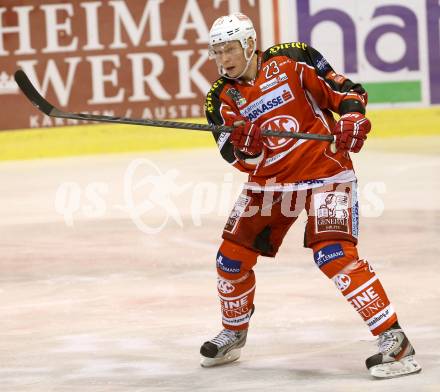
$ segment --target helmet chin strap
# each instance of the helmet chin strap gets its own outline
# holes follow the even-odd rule
[[[249,67],[253,57],[253,55],[256,53],[254,52],[253,51],[249,58],[246,55],[246,49],[248,48],[243,48],[243,52],[246,60],[246,65],[243,71],[236,77],[232,77],[228,76],[226,72],[225,73],[222,65],[218,65],[218,71],[220,75],[228,79],[233,80],[237,80],[241,78],[247,71]]]

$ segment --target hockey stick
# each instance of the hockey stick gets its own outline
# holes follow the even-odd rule
[[[231,133],[234,128],[229,126],[224,126],[192,123],[168,121],[162,120],[136,119],[121,117],[101,115],[97,115],[82,113],[75,113],[62,111],[51,104],[41,95],[37,91],[30,81],[25,72],[21,70],[17,70],[14,76],[16,82],[21,90],[31,103],[48,116],[62,118],[111,123],[137,125],[191,130],[202,131],[208,131],[216,133]],[[279,131],[264,130],[261,135],[266,136],[284,137],[288,138],[304,139],[333,142],[335,138],[331,135],[323,135],[315,134],[295,133],[286,131],[278,132]]]

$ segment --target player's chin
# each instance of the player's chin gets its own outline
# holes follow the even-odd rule
[[[238,77],[240,74],[240,69],[239,71],[238,67],[228,67],[230,68],[225,68],[226,75],[229,77],[234,78]]]

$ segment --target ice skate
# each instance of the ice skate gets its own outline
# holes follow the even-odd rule
[[[200,363],[202,367],[208,367],[225,364],[236,360],[240,357],[241,349],[245,344],[248,330],[236,331],[224,329],[215,337],[211,340],[204,343],[201,347],[200,352],[202,357]]]
[[[392,328],[380,334],[378,340],[379,352],[366,360],[366,365],[373,377],[380,378],[392,378],[412,374],[419,373],[421,368],[414,358],[415,351],[405,334],[397,323]]]

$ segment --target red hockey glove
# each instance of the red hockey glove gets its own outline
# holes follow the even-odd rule
[[[263,148],[263,144],[261,132],[261,128],[257,125],[245,120],[240,120],[233,123],[235,127],[231,134],[230,139],[231,143],[240,151],[247,155],[251,156],[255,156],[261,153]]]
[[[362,113],[346,113],[340,118],[332,132],[335,136],[336,140],[335,141],[337,150],[348,151],[356,153],[360,151],[367,137],[368,132],[371,130],[371,123]]]

